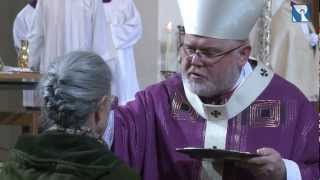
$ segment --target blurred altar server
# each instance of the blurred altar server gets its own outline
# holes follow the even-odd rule
[[[16,52],[18,52],[21,46],[21,40],[26,40],[27,38],[27,36],[31,29],[31,25],[34,18],[34,13],[37,2],[37,0],[30,0],[28,4],[19,12],[15,19],[13,26],[13,32],[14,46],[16,50]]]
[[[111,1],[107,0],[103,0],[104,4],[104,8],[107,19],[111,22],[111,29],[113,41],[116,48],[117,49],[118,61],[114,61],[116,64],[109,64],[113,72],[115,78],[114,87],[113,93],[118,96],[119,100],[119,104],[124,104],[129,101],[133,99],[135,94],[139,89],[139,85],[137,77],[136,70],[134,55],[134,51],[133,47],[138,41],[142,35],[142,27],[141,18],[139,13],[133,1],[134,0],[117,0]]]
[[[116,52],[112,42],[110,26],[105,17],[103,9],[103,4],[101,0],[42,0],[37,3],[34,19],[28,39],[30,44],[30,50],[29,67],[40,72],[46,72],[49,64],[57,57],[65,54],[71,51],[80,50],[92,51],[100,55],[109,65],[110,61],[115,61]]]
[[[259,43],[265,43],[269,44],[270,52],[269,62],[267,62],[275,72],[298,87],[310,101],[318,101],[319,95],[319,76],[318,72],[319,68],[319,54],[318,39],[313,26],[311,22],[292,22],[292,9],[294,4],[307,4],[306,0],[272,0],[272,14],[270,30],[271,35],[269,40],[267,39],[259,40],[259,31],[267,29],[256,25],[251,34],[252,47],[258,47],[253,49],[252,57],[257,55],[260,48]]]

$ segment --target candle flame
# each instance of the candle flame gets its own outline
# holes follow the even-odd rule
[[[171,21],[170,20],[166,26],[166,30],[169,32],[172,32],[173,26],[172,28],[173,25]]]

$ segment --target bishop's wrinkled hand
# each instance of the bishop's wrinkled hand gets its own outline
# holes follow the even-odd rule
[[[262,156],[253,158],[237,163],[237,166],[247,169],[258,179],[261,180],[284,180],[286,177],[286,170],[284,162],[282,159],[280,153],[275,150],[271,148],[267,148],[265,147],[257,150],[257,154]]]

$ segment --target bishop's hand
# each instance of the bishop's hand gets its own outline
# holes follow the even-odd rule
[[[282,180],[286,179],[286,170],[284,162],[282,159],[280,153],[275,150],[271,148],[262,148],[257,150],[257,154],[261,155],[261,156],[249,159],[241,162],[242,163],[237,163],[237,166],[247,169],[258,179],[261,180]]]

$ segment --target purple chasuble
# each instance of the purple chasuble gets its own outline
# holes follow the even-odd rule
[[[112,148],[119,158],[138,171],[144,180],[200,180],[201,162],[190,158],[185,155],[175,152],[175,148],[190,147],[204,147],[204,143],[206,124],[204,119],[198,115],[188,102],[185,96],[180,74],[169,79],[151,86],[136,94],[136,99],[123,106],[119,106],[114,109],[115,114],[114,141]],[[317,117],[314,108],[297,88],[275,74],[270,83],[258,98],[248,107],[234,118],[229,119],[227,132],[226,149],[255,152],[257,148],[266,147],[274,148],[281,154],[283,158],[295,161],[299,166],[303,180],[316,180],[319,176],[319,148],[317,128]],[[245,170],[236,168],[231,163],[226,163],[224,170],[224,179],[231,180],[250,180],[255,178]]]
[[[36,8],[37,2],[37,0],[33,0],[29,2],[29,5],[33,7],[34,8]]]

